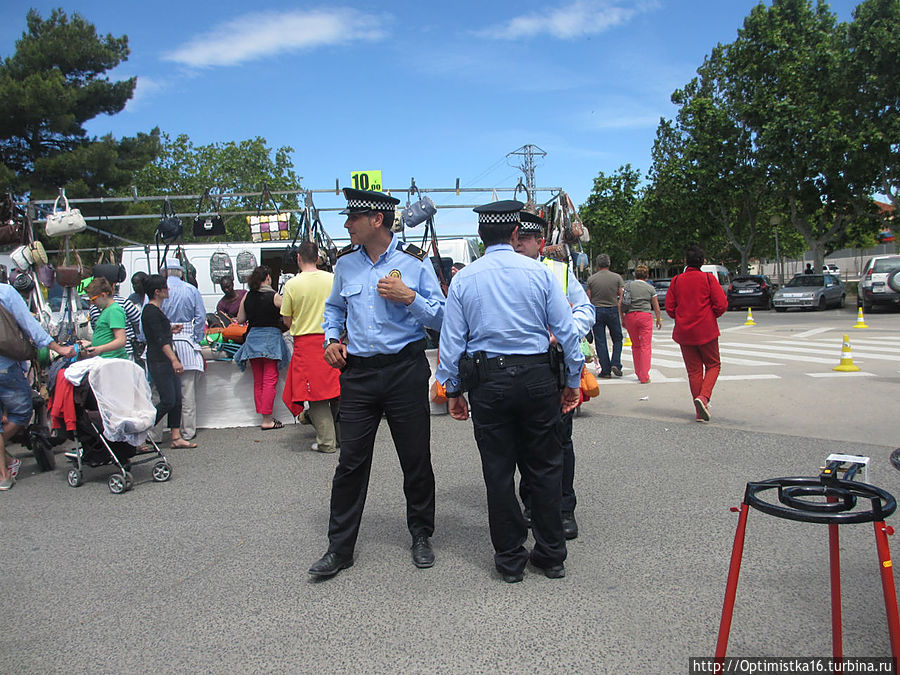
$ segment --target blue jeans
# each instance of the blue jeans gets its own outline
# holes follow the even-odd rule
[[[593,330],[595,345],[601,367],[600,376],[610,375],[612,366],[622,369],[621,357],[623,338],[618,307],[595,307],[596,313],[596,318]],[[607,350],[606,329],[608,329],[613,345],[611,357]]]
[[[21,426],[28,425],[31,419],[33,407],[32,398],[32,391],[19,364],[15,363],[9,367],[7,371],[0,371],[0,412],[6,415],[11,423]]]

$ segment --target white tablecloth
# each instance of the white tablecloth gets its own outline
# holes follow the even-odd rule
[[[259,426],[261,417],[256,413],[253,392],[253,376],[249,367],[242,373],[232,361],[208,361],[205,373],[198,378],[196,388],[197,412],[197,428],[219,428]],[[285,423],[292,421],[292,416],[281,400],[287,369],[280,371],[273,412],[275,417]],[[437,366],[437,350],[426,351],[431,366],[432,374],[429,384],[434,380],[433,375]],[[431,403],[431,415],[447,414],[447,404],[437,405]]]

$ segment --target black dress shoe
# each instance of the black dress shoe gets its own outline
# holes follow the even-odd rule
[[[574,517],[574,513],[570,511],[562,511],[561,516],[562,526],[565,538],[565,539],[569,540],[577,538],[578,534],[578,528],[577,523]]]
[[[555,579],[562,578],[566,576],[565,568],[563,564],[554,565],[547,567],[543,567],[532,562],[535,568],[539,569],[547,578]]]
[[[497,571],[501,574],[501,579],[506,583],[517,583],[523,581],[523,570],[514,573],[510,572],[506,572],[502,570],[498,567],[496,567]]]
[[[311,566],[308,571],[310,575],[318,577],[330,577],[336,575],[340,570],[348,568],[352,566],[354,562],[352,556],[348,557],[344,557],[334,552],[328,552]]]
[[[416,535],[413,540],[413,543],[411,548],[413,561],[417,568],[430,568],[435,563],[435,558],[433,550],[428,537],[424,535]]]

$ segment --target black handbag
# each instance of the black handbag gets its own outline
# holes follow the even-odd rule
[[[173,243],[183,235],[184,229],[181,219],[176,216],[173,208],[167,197],[163,204],[162,211],[162,216],[158,223],[156,237],[164,243],[169,244]]]
[[[193,221],[193,237],[205,237],[222,235],[226,234],[224,219],[218,212],[218,206],[217,206],[215,215],[202,215],[202,207],[204,199],[209,197],[209,189],[206,189],[204,193],[201,197],[198,204],[198,212]]]

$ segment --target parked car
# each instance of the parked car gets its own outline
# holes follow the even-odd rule
[[[889,285],[888,278],[893,270],[900,268],[900,255],[885,255],[871,257],[863,267],[857,291],[857,306],[868,312],[875,305],[895,305],[900,304],[900,294]]]
[[[652,279],[650,280],[656,290],[661,311],[665,309],[665,299],[671,282],[671,278],[663,278],[659,279]]]
[[[772,309],[772,299],[777,288],[766,275],[742,275],[734,278],[727,288],[728,310],[750,307],[756,307],[766,309]]]
[[[844,285],[840,279],[829,274],[810,274],[802,273],[796,275],[786,284],[775,292],[773,299],[773,304],[776,311],[783,312],[792,307],[796,307],[823,310],[829,306],[844,307],[846,292]]]
[[[822,272],[824,274],[830,274],[836,277],[841,278],[841,271],[839,267],[835,264],[831,263],[827,263],[823,265]]]

